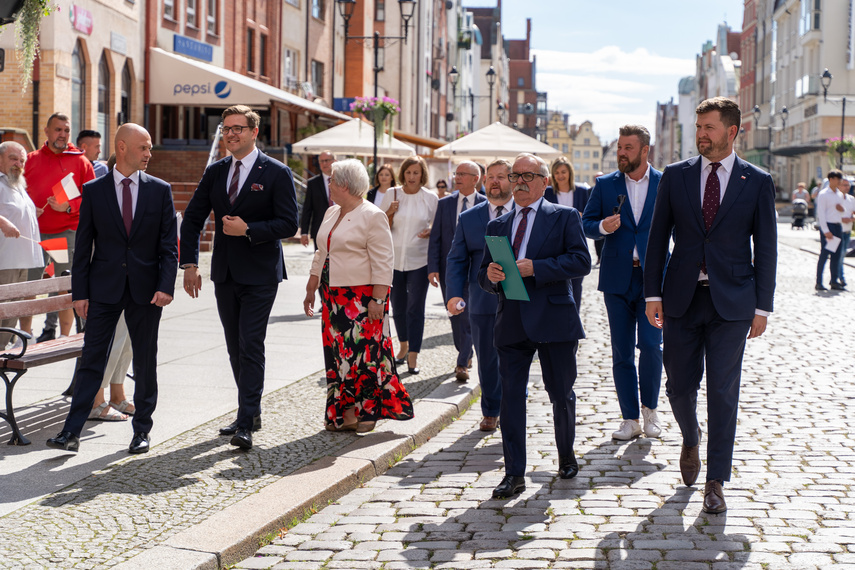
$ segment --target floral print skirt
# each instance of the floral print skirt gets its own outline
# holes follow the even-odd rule
[[[368,320],[367,306],[373,295],[373,287],[369,285],[349,287],[329,287],[329,260],[327,259],[321,275],[320,292],[322,307],[322,333],[327,383],[327,396],[325,423],[340,428],[343,424],[343,412],[354,407],[358,421],[371,421],[383,418],[399,420],[413,419],[413,406],[409,394],[397,376],[392,340],[384,331],[388,318],[389,303],[387,299],[384,320]]]

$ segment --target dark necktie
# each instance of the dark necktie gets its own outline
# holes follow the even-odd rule
[[[496,218],[497,218],[503,215],[504,211],[504,206],[501,205],[496,208]]]
[[[706,181],[702,206],[702,210],[706,232],[709,232],[715,218],[720,205],[721,194],[720,181],[716,171],[721,166],[720,162],[711,163],[711,171]],[[705,259],[702,262],[702,272],[707,273]]]
[[[518,226],[513,243],[513,249],[515,258],[519,259],[519,253],[521,245],[527,229],[527,215],[531,209],[529,206],[521,210],[522,218]]]
[[[241,162],[240,161],[236,161],[233,175],[229,187],[228,192],[229,202],[233,205],[238,193],[238,187],[239,183]]]
[[[467,210],[468,204],[468,197],[464,197],[463,200],[461,209],[461,213]]]
[[[122,216],[127,235],[130,235],[133,218],[133,208],[132,197],[130,187],[132,181],[128,178],[124,178],[122,181],[123,190],[122,191]]]

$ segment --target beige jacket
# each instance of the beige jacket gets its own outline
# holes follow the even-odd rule
[[[391,286],[393,274],[393,251],[392,236],[386,214],[370,202],[363,200],[362,204],[346,215],[335,230],[331,241],[329,278],[331,287],[370,285],[384,285]],[[340,214],[341,209],[339,205],[334,205],[327,210],[318,232],[316,241],[318,248],[312,264],[311,274],[320,277],[327,254],[327,243],[328,237]]]

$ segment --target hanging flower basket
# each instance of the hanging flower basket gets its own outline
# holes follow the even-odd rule
[[[21,72],[21,79],[22,91],[26,91],[31,81],[33,65],[39,50],[39,37],[40,25],[42,18],[49,15],[53,10],[59,10],[58,6],[52,4],[50,0],[24,0],[23,4],[17,14],[16,23],[16,48],[18,52],[18,61]]]
[[[350,111],[361,114],[375,125],[375,127],[380,126],[380,128],[375,128],[375,136],[378,143],[381,141],[384,128],[388,129],[390,145],[394,132],[394,126],[392,118],[401,111],[397,101],[388,97],[377,98],[373,97],[356,97],[356,99],[350,106]]]
[[[842,138],[837,137],[826,140],[829,161],[833,168],[839,156],[850,160],[855,159],[855,138],[849,135]]]

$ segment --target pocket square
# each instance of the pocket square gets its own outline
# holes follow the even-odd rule
[[[251,185],[251,191],[263,191],[264,187],[260,184],[255,183]]]

